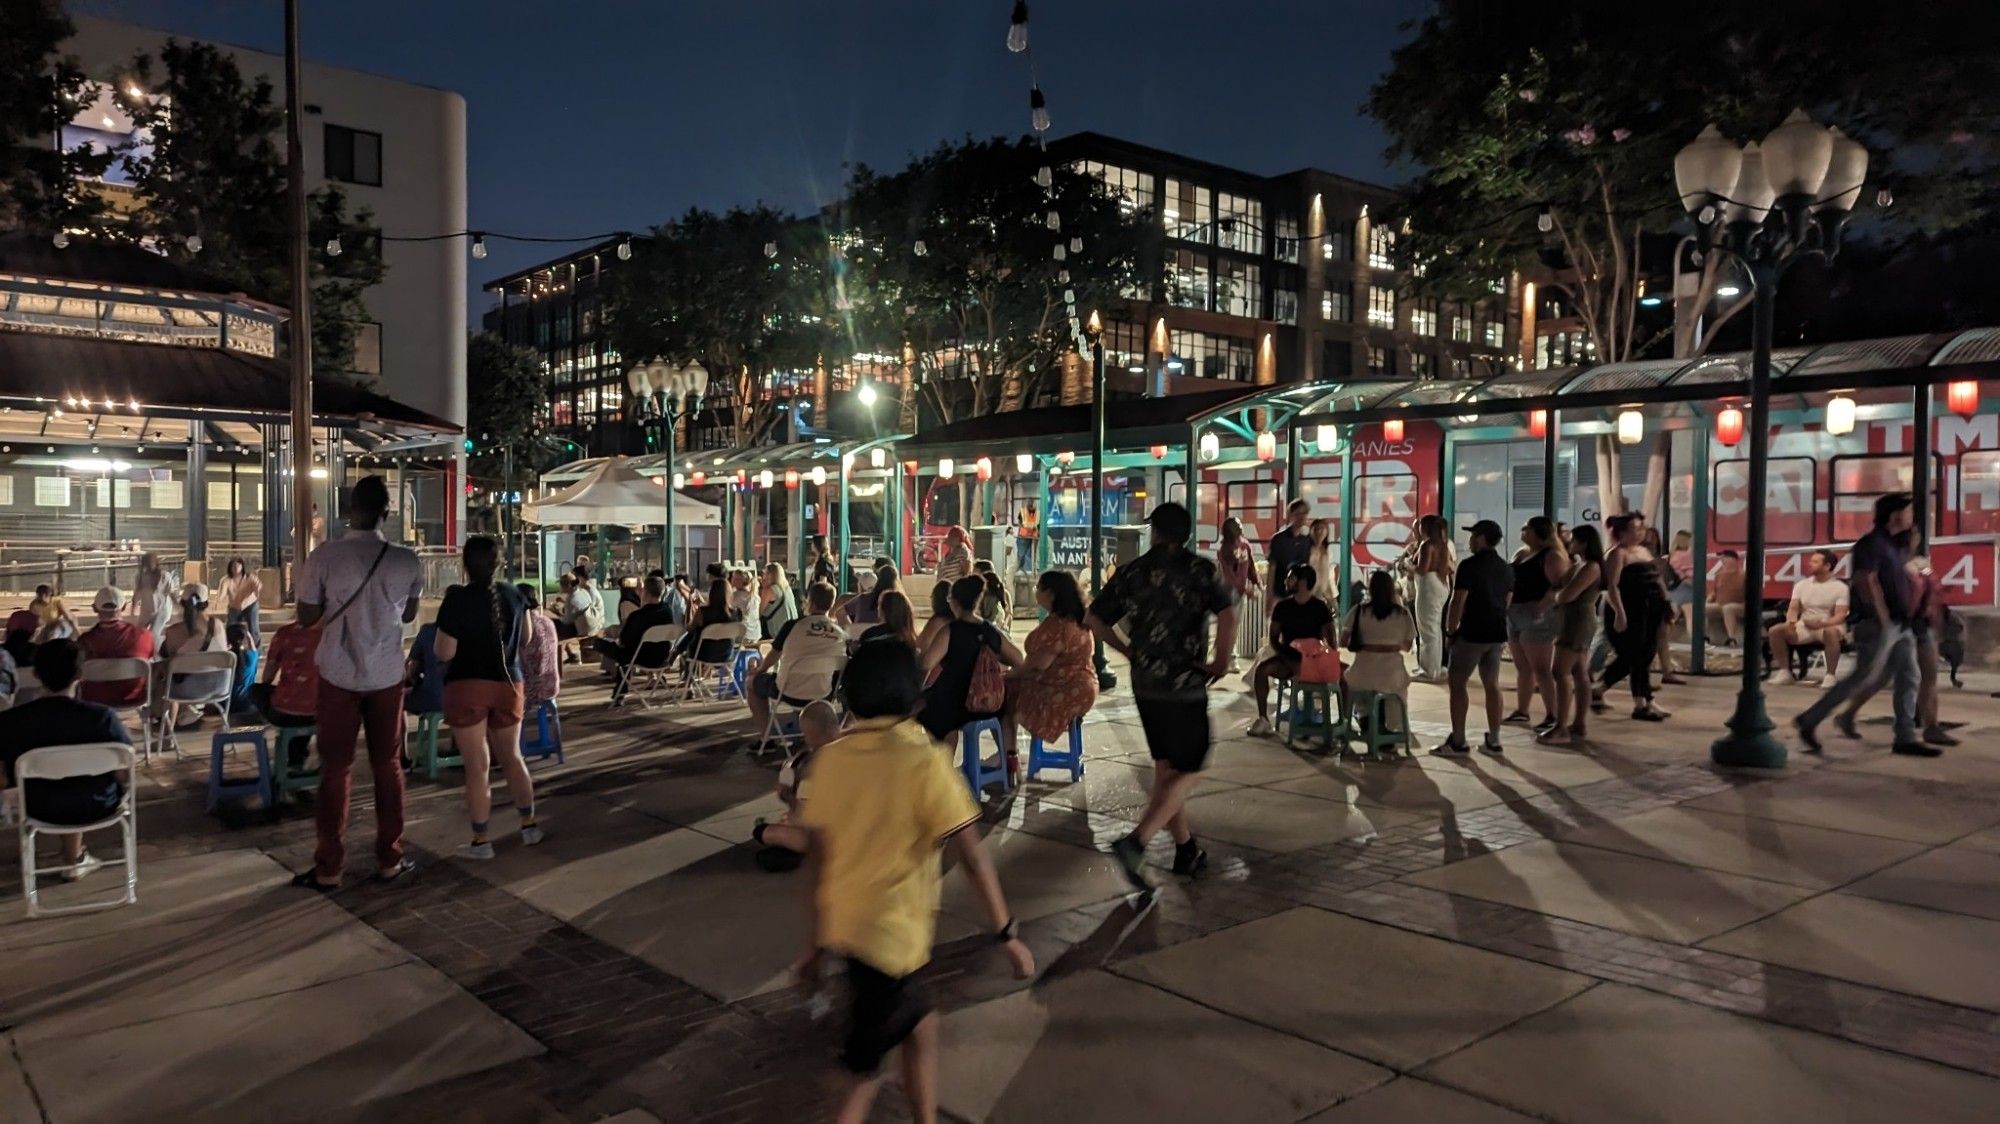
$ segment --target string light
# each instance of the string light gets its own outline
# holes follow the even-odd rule
[[[1031,127],[1038,134],[1045,133],[1050,129],[1051,125],[1044,95],[1038,84],[1031,86],[1030,104],[1031,108]]]
[[[340,239],[337,235],[327,240],[325,244],[325,252],[328,257],[337,257],[341,255],[343,251],[343,247]]]
[[[1012,13],[1006,42],[1008,50],[1013,53],[1020,53],[1026,51],[1029,45],[1028,30],[1028,9],[1025,0],[1016,0]]]
[[[474,233],[471,244],[471,256],[476,259],[484,259],[487,255],[487,249],[483,235]]]

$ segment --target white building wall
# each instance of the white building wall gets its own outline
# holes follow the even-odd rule
[[[324,131],[328,124],[381,134],[381,187],[339,182],[352,212],[366,208],[386,236],[428,235],[465,230],[467,225],[466,107],[458,93],[306,61],[302,97],[306,110],[302,133],[309,191],[326,185]],[[363,295],[371,317],[381,325],[380,393],[463,426],[466,414],[467,244],[459,238],[439,242],[384,242],[385,281]],[[157,56],[170,32],[78,15],[76,36],[63,47],[97,80],[115,80],[136,53]],[[234,56],[247,77],[268,78],[280,108],[283,104],[283,57],[229,44],[215,44]],[[266,294],[283,304],[288,294]]]

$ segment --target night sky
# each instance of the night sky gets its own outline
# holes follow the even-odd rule
[[[686,208],[756,201],[805,210],[838,194],[847,161],[893,166],[942,139],[1026,131],[1028,79],[1024,59],[1004,50],[1009,0],[304,0],[304,52],[311,59],[459,91],[468,100],[471,226],[495,231],[560,235],[647,227]],[[1383,165],[1383,136],[1358,109],[1409,19],[1429,9],[1421,0],[1238,0],[1042,0],[1031,4],[1034,49],[1057,135],[1089,129],[1267,174],[1311,166],[1380,182],[1403,178]],[[276,0],[70,0],[71,10],[275,52],[282,50],[282,5]],[[494,242],[488,259],[472,262],[475,283],[551,257],[558,248]],[[474,323],[488,299],[475,293]]]

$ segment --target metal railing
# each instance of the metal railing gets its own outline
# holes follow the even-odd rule
[[[88,594],[101,586],[110,585],[129,592],[135,581],[144,551],[77,550],[66,548],[47,548],[48,559],[16,561],[0,564],[0,591],[22,597],[30,597],[38,586],[48,584],[60,595],[75,596]],[[167,579],[177,588],[182,579],[186,559],[184,554],[160,554],[160,561]]]

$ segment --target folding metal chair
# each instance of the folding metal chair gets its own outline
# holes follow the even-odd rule
[[[172,720],[175,705],[220,706],[224,729],[228,727],[234,683],[235,653],[224,651],[182,654],[170,657],[166,663],[165,691],[160,708],[167,719],[162,736],[164,745],[172,748],[177,759],[182,755]],[[220,686],[207,690],[198,689],[197,680],[183,677],[220,675]]]
[[[780,744],[801,736],[797,720],[812,702],[830,700],[847,659],[844,651],[799,661],[795,666],[781,661],[779,695],[771,700],[765,729],[755,752],[760,755],[774,739]]]
[[[27,752],[16,761],[14,772],[23,796],[18,829],[22,883],[28,918],[108,909],[135,903],[137,879],[135,781],[131,774],[136,759],[130,744],[106,742],[41,748]],[[73,864],[61,863],[47,868],[36,865],[35,838],[38,834],[77,835],[118,826],[122,836],[125,879],[122,896],[56,907],[42,907],[39,901],[38,876],[75,869]],[[126,772],[125,793],[115,814],[95,822],[79,825],[49,823],[35,819],[27,810],[25,794],[32,783],[120,772]]]
[[[674,646],[685,633],[683,626],[669,623],[651,626],[643,633],[631,659],[619,667],[614,697],[620,700],[636,697],[641,706],[651,708],[670,684],[667,672],[672,660]]]
[[[738,649],[744,641],[745,627],[740,621],[707,625],[702,631],[689,655],[684,697],[689,700],[715,701],[713,682],[731,673]]]
[[[78,679],[82,682],[123,682],[138,680],[143,683],[143,698],[139,702],[106,704],[118,713],[137,713],[140,720],[143,757],[149,764],[153,751],[153,719],[155,710],[151,661],[135,657],[83,659]]]

